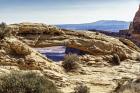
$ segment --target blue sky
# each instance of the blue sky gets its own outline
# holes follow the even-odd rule
[[[29,22],[35,22],[51,24],[66,24],[75,23],[73,24],[82,23],[88,23],[100,20],[115,20],[132,21],[136,11],[137,11],[140,1],[140,0],[0,0],[0,21],[3,21],[9,23]]]

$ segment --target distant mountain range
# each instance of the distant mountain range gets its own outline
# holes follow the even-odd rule
[[[63,29],[74,30],[94,30],[94,29],[98,30],[109,31],[114,32],[118,32],[119,30],[128,29],[130,24],[130,22],[123,21],[109,20],[103,20],[99,21],[91,23],[77,24],[65,24],[55,25]]]

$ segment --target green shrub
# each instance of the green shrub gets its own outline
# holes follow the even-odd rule
[[[55,85],[49,80],[43,76],[40,75],[35,72],[13,72],[7,75],[4,75],[0,77],[0,93],[61,93],[59,92],[58,92]]]
[[[113,54],[113,56],[111,62],[112,65],[120,65],[120,56],[119,58],[118,54]]]
[[[90,93],[90,89],[85,85],[83,84],[78,85],[77,88],[76,86],[74,90],[76,91],[73,93]]]
[[[69,54],[67,55],[66,55],[63,62],[62,61],[62,65],[66,71],[71,71],[75,70],[79,68],[79,63],[78,65],[79,57],[75,54]]]

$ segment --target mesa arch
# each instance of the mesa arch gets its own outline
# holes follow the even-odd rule
[[[105,34],[98,34],[95,32],[88,32],[90,31],[82,32],[78,32],[72,31],[62,30],[54,26],[46,25],[47,24],[31,23],[22,23],[18,24],[13,24],[8,26],[14,31],[19,33],[17,33],[17,38],[18,38],[27,44],[32,47],[41,47],[39,48],[54,46],[65,46],[71,48],[77,49],[96,56],[99,55],[112,55],[113,53],[117,53],[121,59],[129,58],[131,59],[135,59],[137,55],[135,54],[139,54],[138,52],[140,51],[138,47],[130,41],[126,39],[122,39],[122,38],[119,39],[104,35]]]

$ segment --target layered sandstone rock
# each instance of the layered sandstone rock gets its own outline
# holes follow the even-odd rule
[[[1,66],[5,67],[8,73],[9,69],[5,66],[17,66],[13,69],[21,70],[20,69],[32,69],[39,70],[48,78],[52,80],[63,93],[70,93],[74,92],[74,88],[81,83],[83,83],[89,87],[90,89],[90,93],[119,93],[120,89],[120,85],[124,85],[128,80],[134,80],[138,78],[139,77],[140,67],[140,62],[135,60],[136,58],[140,58],[139,49],[136,45],[129,40],[122,38],[115,38],[98,33],[92,32],[87,32],[89,31],[83,32],[65,31],[59,30],[62,34],[52,34],[52,33],[56,32],[52,30],[51,33],[47,33],[43,34],[39,32],[43,31],[38,29],[43,27],[39,24],[27,24],[23,23],[19,26],[22,26],[24,29],[24,24],[26,29],[22,30],[16,29],[14,28],[19,28],[18,24],[10,25],[11,29],[15,32],[17,31],[18,36],[14,37],[8,37],[1,41],[0,58],[1,58],[0,65],[0,73],[3,70]],[[68,47],[70,49],[77,49],[79,54],[79,52],[83,51],[84,55],[80,55],[81,62],[79,62],[81,68],[79,71],[75,72],[70,72],[68,73],[62,68],[61,63],[55,63],[42,55],[36,51],[31,48],[38,47],[58,46],[56,45],[60,45]],[[109,65],[109,61],[112,57],[113,54],[118,54],[121,59],[120,65],[114,66],[113,65]],[[36,28],[38,32],[31,30],[35,28],[33,27],[38,27]],[[29,27],[29,29],[27,28],[26,27]],[[6,71],[5,68],[4,71]],[[24,33],[27,32],[26,34]]]
[[[135,59],[139,53],[138,52],[140,51],[138,47],[134,45],[131,41],[120,39],[119,39],[104,35],[105,34],[97,34],[94,32],[80,32],[68,31],[64,31],[58,30],[58,32],[61,32],[61,34],[57,35],[52,35],[51,33],[55,33],[56,31],[57,30],[51,30],[50,29],[50,33],[43,34],[41,34],[39,33],[43,30],[41,24],[30,24],[21,23],[21,24],[13,25],[17,28],[21,28],[20,27],[24,28],[24,30],[19,30],[20,34],[19,35],[19,39],[26,43],[27,44],[33,47],[40,47],[57,46],[66,46],[66,47],[78,49],[85,52],[95,56],[100,55],[111,55],[115,53],[119,55],[119,57],[123,60],[128,58],[133,59]],[[47,28],[47,25],[44,25],[44,28]],[[26,32],[26,35],[23,33]],[[36,30],[34,29],[35,27],[36,29]],[[38,31],[38,33],[35,32]],[[48,31],[49,33],[49,30],[47,30]],[[39,30],[40,29],[42,30]]]
[[[17,66],[21,69],[27,69],[42,70],[43,68],[44,67],[50,69],[56,69],[56,70],[58,69],[56,65],[56,68],[52,68],[55,67],[55,64],[52,64],[52,61],[48,59],[30,47],[16,38],[12,36],[11,37],[7,37],[0,41],[1,42],[0,49],[0,65],[13,66]]]
[[[26,33],[30,34],[28,33],[33,34],[42,34],[40,33],[45,34],[58,35],[63,34],[63,31],[55,26],[43,24],[39,23],[41,24],[35,23],[21,23],[19,24],[15,24],[9,25],[9,29],[10,28],[16,31],[20,34],[26,34]]]

